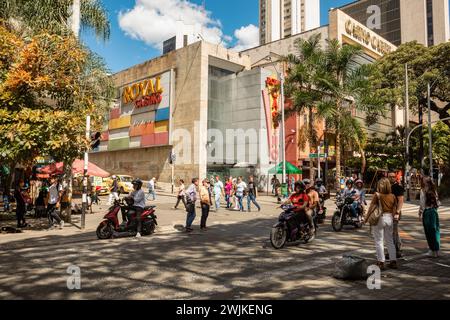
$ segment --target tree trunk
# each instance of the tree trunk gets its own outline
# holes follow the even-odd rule
[[[365,152],[361,147],[360,151],[361,155],[361,172],[362,178],[364,178],[367,164]]]
[[[336,130],[336,143],[335,148],[336,168],[336,186],[339,191],[341,172],[341,138],[339,130]]]
[[[73,178],[72,171],[72,166],[70,161],[70,164],[65,163],[64,166],[65,175],[66,189],[67,202],[67,206],[63,215],[63,218],[65,222],[71,223],[72,203],[73,187],[72,182]]]
[[[309,134],[310,154],[311,152],[312,146],[316,145],[316,140],[314,126],[314,121],[315,123],[313,109],[311,108],[307,111],[309,111]],[[314,182],[315,170],[315,162],[313,158],[311,158],[310,161],[310,170],[309,179]]]

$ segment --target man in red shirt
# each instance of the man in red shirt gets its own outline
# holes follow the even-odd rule
[[[295,190],[293,194],[290,196],[289,200],[295,208],[293,211],[297,213],[296,217],[300,222],[302,215],[306,215],[309,221],[311,234],[314,234],[314,225],[312,220],[312,216],[307,213],[307,209],[309,205],[309,198],[305,191],[305,186],[303,182],[297,181],[294,186]]]

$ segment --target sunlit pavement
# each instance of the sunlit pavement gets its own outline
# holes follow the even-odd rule
[[[66,225],[63,230],[28,230],[20,234],[0,234],[0,299],[288,299],[450,299],[450,206],[440,208],[442,247],[442,258],[432,259],[424,257],[427,247],[422,226],[417,216],[418,205],[406,204],[401,225],[405,259],[400,260],[400,270],[389,270],[382,273],[381,290],[369,290],[365,281],[339,281],[331,276],[336,262],[345,253],[353,253],[374,262],[374,246],[367,227],[357,230],[347,226],[341,233],[333,232],[329,221],[335,204],[327,200],[329,211],[328,220],[320,227],[318,238],[311,243],[290,245],[282,250],[276,250],[271,247],[269,240],[270,229],[280,212],[272,197],[261,196],[262,212],[235,212],[224,209],[211,213],[208,220],[209,228],[206,232],[199,231],[200,208],[194,223],[195,231],[189,234],[180,231],[186,216],[184,210],[171,210],[176,198],[159,194],[157,201],[148,204],[156,204],[159,227],[154,235],[137,239],[130,238],[101,241],[96,239],[95,230],[107,207],[105,198],[100,206],[94,206],[94,214],[86,215],[86,230],[81,230],[71,225]],[[81,269],[81,290],[71,290],[67,289],[67,269],[72,264]],[[73,223],[79,224],[79,216],[73,216]]]

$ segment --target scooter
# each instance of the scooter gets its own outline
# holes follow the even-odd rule
[[[333,229],[337,232],[341,231],[344,225],[351,225],[357,228],[361,228],[363,225],[362,221],[363,221],[362,217],[363,213],[361,207],[357,208],[357,213],[358,217],[356,218],[352,217],[351,208],[354,201],[353,197],[344,197],[342,193],[338,193],[336,196],[336,203],[337,209],[334,213],[332,220],[332,225]]]
[[[98,239],[104,239],[128,237],[136,236],[137,230],[136,212],[131,210],[130,210],[133,203],[128,197],[124,200],[115,200],[113,205],[109,209],[97,228],[96,232]],[[153,234],[157,224],[155,212],[156,206],[148,206],[143,209],[140,217],[141,219],[141,231],[142,235],[148,235]],[[126,217],[126,220],[119,224],[118,213],[121,212],[123,217]]]

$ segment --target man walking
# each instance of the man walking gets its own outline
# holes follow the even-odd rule
[[[216,211],[218,211],[220,208],[221,195],[222,197],[224,194],[224,186],[218,175],[215,177],[216,181],[214,184],[214,188],[215,206]]]
[[[112,177],[113,181],[111,186],[110,189],[110,193],[108,201],[108,205],[111,205],[113,200],[119,200],[119,196],[118,194],[119,188],[117,180],[117,178],[114,174]]]
[[[154,201],[156,200],[156,196],[155,187],[156,179],[154,176],[148,183],[148,195],[146,200],[148,200],[149,197],[152,196],[152,200]]]
[[[210,194],[208,186],[209,182],[208,179],[204,179],[202,183],[202,185],[199,189],[200,200],[201,204],[201,211],[202,211],[200,228],[203,232],[207,230],[206,223],[209,213],[211,204],[211,202]]]
[[[60,185],[55,177],[51,177],[50,182],[51,184],[48,191],[45,203],[46,203],[46,210],[49,222],[49,228],[53,227],[55,220],[60,226],[61,230],[64,226],[64,222],[59,216],[56,211],[60,206],[60,202],[62,197],[63,190],[61,185]]]
[[[247,200],[248,208],[248,212],[251,212],[251,205],[252,201],[253,203],[257,208],[259,212],[262,209],[256,200],[257,194],[257,188],[255,182],[254,184],[254,180],[253,176],[250,176],[248,182],[247,186],[248,190]]]
[[[399,228],[398,230],[399,221],[401,218],[401,212],[404,202],[404,194],[405,190],[399,182],[396,177],[396,173],[392,171],[388,173],[388,177],[391,183],[392,194],[393,193],[397,200],[397,211],[398,219],[394,218],[393,225],[393,236],[394,242],[396,249],[397,258],[401,258],[402,254],[401,253],[401,248],[402,244],[401,239],[399,235]]]
[[[191,226],[196,216],[195,207],[196,202],[198,198],[198,194],[197,190],[199,182],[199,178],[192,178],[192,183],[186,191],[186,209],[187,211],[186,226],[185,228],[186,232],[192,232],[193,230]]]

